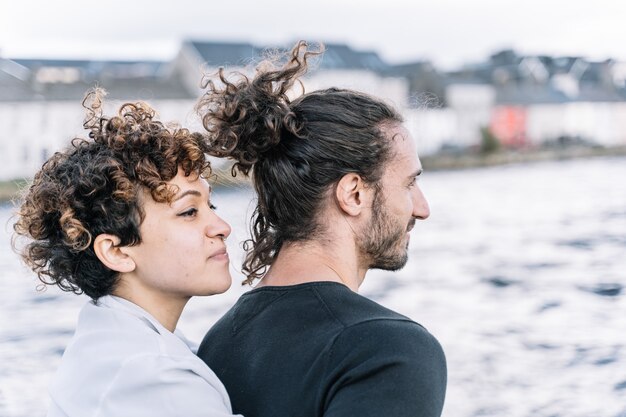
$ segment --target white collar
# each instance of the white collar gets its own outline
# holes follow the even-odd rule
[[[90,302],[96,306],[103,306],[105,307],[124,311],[134,316],[139,318],[160,334],[173,334],[169,330],[164,327],[157,319],[137,304],[120,297],[111,295],[101,297],[95,301]]]

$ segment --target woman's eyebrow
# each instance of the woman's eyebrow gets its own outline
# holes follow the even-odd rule
[[[177,201],[188,195],[192,195],[200,197],[203,195],[198,191],[196,190],[186,190],[175,198],[174,199],[173,201]]]

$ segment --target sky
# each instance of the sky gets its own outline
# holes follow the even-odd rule
[[[327,42],[344,42],[359,50],[375,50],[390,64],[429,60],[440,68],[453,69],[467,63],[480,62],[493,53],[510,47],[523,54],[574,55],[596,60],[612,58],[626,62],[626,2],[617,0],[582,1],[578,0],[378,0],[257,0],[178,0],[174,1],[144,0],[54,0],[0,0],[0,56],[12,58],[150,59],[166,60],[174,57],[183,39],[250,42],[259,46],[290,45],[298,39]]]

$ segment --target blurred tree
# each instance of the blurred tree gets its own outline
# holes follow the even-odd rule
[[[488,127],[481,127],[481,137],[480,152],[484,154],[490,154],[495,152],[500,149],[501,145],[498,139],[496,138]]]

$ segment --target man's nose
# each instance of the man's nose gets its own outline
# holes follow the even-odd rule
[[[429,205],[423,193],[419,187],[416,187],[416,192],[414,197],[413,216],[418,219],[424,220],[428,218],[430,214],[430,210]]]

